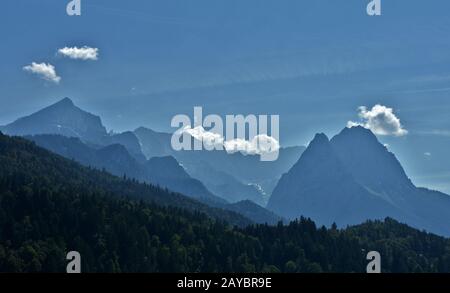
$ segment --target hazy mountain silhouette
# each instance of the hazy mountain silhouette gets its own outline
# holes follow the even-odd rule
[[[275,189],[269,201],[268,208],[279,214],[288,218],[296,218],[302,215],[310,217],[320,224],[330,225],[334,222],[341,226],[363,222],[368,219],[381,219],[388,216],[422,229],[445,235],[450,235],[450,196],[437,192],[416,188],[406,175],[398,160],[380,143],[372,132],[362,127],[356,127],[345,129],[330,140],[323,134],[317,134],[299,160],[288,173],[284,174]]]
[[[287,148],[281,148],[278,160],[269,162],[260,161],[259,156],[244,155],[240,153],[236,153],[230,154],[225,151],[181,151],[173,154],[186,168],[188,173],[202,181],[219,195],[231,201],[237,201],[249,199],[265,206],[269,196],[282,174],[288,171],[298,159],[304,150],[304,147],[291,147]],[[217,177],[218,174],[226,175]],[[212,168],[216,172],[211,172]],[[234,195],[229,194],[234,191]]]
[[[139,161],[146,160],[140,148],[139,141],[133,132],[127,132],[116,134],[108,134],[99,116],[94,115],[79,108],[68,98],[64,98],[58,102],[43,109],[35,113],[17,120],[1,128],[5,134],[20,136],[46,134],[56,134],[68,137],[75,137],[80,139],[81,141],[90,145],[106,146],[114,144],[120,144],[124,146],[134,158]]]
[[[136,160],[140,162],[144,162],[146,159],[145,155],[142,152],[140,145],[139,140],[134,133],[130,131],[125,132],[108,136],[105,140],[104,144],[108,145],[111,144],[118,144],[123,145]]]
[[[142,169],[140,165],[128,152],[123,145],[116,144],[96,149],[83,143],[80,139],[72,137],[70,138],[58,135],[36,135],[34,136],[25,136],[25,138],[33,141],[40,146],[64,157],[74,160],[86,166],[90,166],[99,169],[104,169],[116,176],[123,176],[125,175],[130,178],[141,178]]]
[[[101,144],[103,139],[107,136],[106,128],[102,124],[100,117],[94,115],[82,110],[74,105],[70,98],[65,98],[60,101],[37,112],[28,116],[19,119],[3,127],[2,130],[5,134],[22,136],[26,135],[47,134],[57,134],[72,137],[77,137],[84,141],[88,141],[94,143]]]
[[[266,203],[265,195],[253,185],[246,184],[226,172],[219,171],[211,166],[209,162],[203,161],[199,161],[195,162],[191,161],[183,161],[183,165],[191,176],[198,179],[203,182],[208,189],[215,194],[233,203],[235,203],[244,200],[250,200],[264,207]]]
[[[170,156],[164,157],[153,157],[144,164],[145,171],[145,179],[151,183],[166,187],[177,192],[196,197],[204,202],[212,205],[221,204],[226,204],[227,202],[211,193],[200,181],[189,176],[183,168],[177,161],[176,159]]]
[[[143,127],[139,127],[133,132],[139,139],[142,151],[147,158],[149,159],[153,157],[160,157],[164,156],[173,155],[173,150],[171,146],[171,134],[161,132],[157,132],[151,129]]]
[[[169,155],[173,156],[184,166],[187,173],[193,177],[200,180],[215,194],[231,202],[237,202],[245,200],[250,200],[264,207],[272,191],[282,174],[288,171],[298,159],[305,148],[303,147],[295,147],[281,148],[278,160],[271,162],[261,162],[259,156],[246,156],[240,153],[229,154],[225,151],[174,151],[170,145],[171,135],[170,133],[157,132],[147,128],[141,127],[134,131],[140,142],[143,153],[149,158],[156,156],[165,156]]]

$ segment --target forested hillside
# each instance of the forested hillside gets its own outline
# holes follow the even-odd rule
[[[100,191],[129,198],[154,202],[158,205],[180,207],[190,210],[203,212],[212,217],[225,220],[233,225],[244,226],[252,223],[252,221],[234,212],[212,207],[185,196],[152,185],[141,183],[133,179],[115,177],[104,170],[100,170],[84,167],[73,161],[69,160],[37,146],[32,142],[21,138],[4,136],[0,134],[0,178],[4,180],[9,179],[21,185],[29,186],[38,184],[47,185],[58,192],[62,189],[68,189],[77,193],[93,191]],[[32,186],[33,191],[38,186]]]
[[[0,272],[48,271],[64,273],[66,264],[65,256],[68,251],[75,250],[81,253],[83,272],[251,272],[255,271],[282,272],[364,272],[367,262],[365,257],[368,250],[377,250],[382,254],[382,272],[450,272],[450,240],[445,238],[421,232],[390,219],[380,222],[371,222],[342,230],[316,227],[313,221],[303,218],[286,225],[253,225],[247,220],[237,214],[211,209],[185,197],[130,180],[115,177],[103,172],[86,168],[44,150],[25,140],[0,135]],[[225,220],[240,226],[230,226]]]

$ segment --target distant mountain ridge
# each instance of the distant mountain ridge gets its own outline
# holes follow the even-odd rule
[[[145,156],[142,152],[139,140],[135,135],[134,133],[130,131],[126,131],[126,132],[111,135],[106,137],[102,145],[119,144],[125,146],[125,147],[128,151],[138,162],[142,162],[146,161],[146,157]]]
[[[134,133],[140,141],[142,151],[147,158],[167,156],[173,154],[173,150],[170,143],[171,139],[171,134],[168,133],[158,132],[148,128],[140,127],[133,131]]]
[[[330,225],[334,222],[341,226],[360,223],[368,219],[382,219],[386,217],[391,217],[419,228],[443,235],[450,235],[450,196],[441,193],[415,187],[394,155],[387,150],[377,139],[371,131],[362,127],[354,127],[345,129],[330,140],[323,134],[317,134],[297,163],[287,173],[282,176],[269,201],[268,208],[281,215],[291,219],[301,216],[311,217],[320,224]]]
[[[246,200],[251,200],[264,207],[278,180],[283,173],[287,172],[298,159],[305,148],[303,147],[295,147],[281,148],[278,160],[271,162],[261,162],[258,156],[244,155],[240,153],[236,153],[230,154],[225,151],[174,151],[171,147],[170,141],[172,136],[169,133],[157,132],[142,126],[134,131],[139,139],[144,153],[147,157],[156,156],[165,156],[170,155],[174,157],[184,166],[186,170],[191,176],[200,180],[212,191],[216,194],[229,201],[234,202]]]
[[[47,134],[58,134],[70,137],[77,137],[82,140],[100,144],[107,135],[106,129],[102,124],[100,117],[86,112],[75,106],[73,102],[68,98],[64,98],[58,102],[26,117],[20,118],[10,124],[3,126],[2,130],[5,134],[22,136],[26,135]]]
[[[274,162],[260,162],[258,156],[245,156],[239,153],[233,154],[228,154],[224,151],[210,151],[194,152],[187,151],[175,152],[171,146],[171,134],[156,131],[144,127],[140,127],[133,131],[126,131],[122,133],[108,133],[102,123],[101,118],[78,108],[69,98],[65,98],[60,101],[28,116],[19,119],[1,128],[5,134],[23,136],[31,135],[52,134],[78,138],[83,143],[95,149],[99,149],[116,144],[122,145],[137,162],[144,164],[149,159],[156,157],[173,157],[184,166],[185,171],[192,177],[201,181],[207,188],[226,201],[235,202],[250,200],[264,207],[281,174],[288,170],[299,157],[304,148],[300,147],[289,148],[280,150],[280,158]],[[127,169],[128,174],[134,173]]]
[[[26,136],[27,135],[53,134],[78,138],[84,143],[94,146],[102,147],[114,144],[122,144],[136,160],[141,161],[146,160],[142,152],[140,147],[138,138],[130,131],[117,134],[113,133],[107,133],[100,117],[83,110],[76,106],[71,99],[67,97],[37,112],[25,117],[19,119],[1,128],[2,132],[8,135]]]

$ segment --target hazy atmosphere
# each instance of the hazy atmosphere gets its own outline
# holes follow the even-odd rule
[[[148,287],[165,282],[163,288],[218,288],[220,273],[257,273],[249,278],[222,277],[226,288],[246,287],[240,281],[247,279],[249,287],[269,288],[270,279],[278,290],[289,284],[274,274],[259,277],[258,273],[439,273],[450,272],[450,2],[446,0],[75,0],[11,0],[0,3],[0,272],[49,272],[180,273],[166,278],[155,277]],[[285,278],[301,285],[297,275],[291,274]],[[335,285],[332,280],[321,282],[316,283]]]

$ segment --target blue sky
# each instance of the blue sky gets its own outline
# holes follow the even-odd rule
[[[365,11],[368,0],[191,0],[128,1],[110,0],[82,0],[82,17],[70,17],[65,14],[66,0],[8,0],[1,3],[0,34],[0,125],[37,110],[66,96],[72,98],[77,105],[101,116],[107,128],[119,131],[145,126],[170,132],[170,119],[177,113],[191,114],[194,106],[201,105],[206,113],[229,114],[280,114],[282,145],[307,144],[316,132],[324,132],[330,136],[336,134],[350,121],[359,121],[357,108],[361,106],[371,107],[378,104],[391,108],[409,134],[401,136],[378,136],[397,156],[415,183],[450,193],[450,37],[449,1],[382,0],[383,17],[368,17]],[[57,50],[67,46],[88,46],[99,49],[98,61],[73,60],[56,55]],[[22,69],[33,62],[52,64],[61,80],[58,84],[44,80]]]

